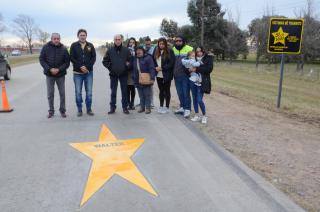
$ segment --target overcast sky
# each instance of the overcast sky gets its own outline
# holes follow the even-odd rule
[[[104,44],[106,40],[111,40],[116,33],[120,33],[126,36],[139,38],[148,35],[153,38],[159,38],[159,26],[163,18],[170,18],[176,21],[181,25],[190,23],[187,13],[187,8],[188,0],[134,0],[136,1],[122,0],[113,1],[107,0],[91,0],[87,1],[79,0],[75,1],[67,0],[45,0],[41,1],[35,0],[0,0],[1,12],[5,22],[9,29],[12,19],[19,14],[25,14],[33,17],[41,29],[50,33],[55,32],[61,33],[62,37],[62,42],[68,45],[72,42],[76,40],[76,33],[79,28],[85,28],[88,32],[88,40],[97,45]],[[229,11],[224,17],[228,19],[230,12],[235,20],[239,20],[240,28],[246,29],[251,20],[256,17],[260,17],[267,11],[266,8],[272,8],[275,14],[280,14],[289,17],[295,17],[296,12],[306,5],[306,0],[220,0],[223,9]],[[1,35],[2,44],[14,43],[20,41],[17,37],[7,32]],[[320,0],[314,0],[314,4],[315,8],[320,8]],[[318,9],[315,13],[319,13]]]

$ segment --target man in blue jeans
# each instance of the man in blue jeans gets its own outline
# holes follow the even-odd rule
[[[189,52],[194,50],[191,46],[186,45],[185,40],[183,36],[177,36],[175,39],[175,44],[173,48],[174,53],[176,58],[175,62],[174,71],[174,77],[176,88],[180,103],[180,108],[174,112],[177,114],[183,114],[185,118],[189,118],[190,117],[191,109],[191,102],[190,91],[189,76],[186,69],[183,65],[182,63],[182,59],[186,57],[188,53]]]
[[[74,79],[75,89],[76,103],[78,110],[77,116],[80,117],[83,115],[82,108],[82,101],[83,103],[82,94],[82,89],[83,84],[86,92],[86,97],[85,101],[86,105],[86,111],[89,116],[93,116],[94,114],[91,107],[92,105],[92,98],[93,76],[93,66],[96,60],[96,52],[93,44],[86,41],[87,37],[87,31],[83,29],[79,29],[77,35],[79,40],[71,45],[70,52],[71,61],[73,64]]]

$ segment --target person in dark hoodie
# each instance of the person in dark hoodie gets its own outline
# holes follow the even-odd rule
[[[127,90],[128,96],[127,94],[128,102],[129,106],[128,107],[129,110],[135,110],[134,103],[136,93],[134,83],[132,79],[132,65],[130,65],[130,68],[128,74],[128,83]],[[130,51],[130,52],[132,56],[131,64],[134,58],[137,46],[137,42],[135,38],[131,37],[128,42],[127,46]]]
[[[83,115],[82,108],[82,101],[83,103],[82,95],[82,91],[83,83],[85,88],[86,94],[86,100],[85,98],[87,113],[89,116],[93,116],[94,114],[91,107],[92,105],[92,98],[93,76],[93,66],[96,60],[96,52],[93,44],[86,41],[87,35],[87,31],[83,29],[79,29],[77,33],[78,41],[73,43],[70,48],[70,53],[71,61],[73,65],[73,70],[74,74],[73,79],[74,79],[75,89],[76,103],[78,111],[77,116],[79,117]]]
[[[187,45],[183,36],[180,35],[175,38],[175,43],[173,49],[176,58],[175,62],[174,71],[174,76],[176,88],[180,103],[180,108],[174,112],[177,114],[183,114],[185,118],[190,118],[191,106],[190,87],[189,83],[189,79],[188,70],[184,67],[182,63],[182,59],[186,57],[189,52],[193,51],[193,48],[191,46]]]
[[[151,90],[152,84],[148,85],[142,85],[139,80],[139,77],[140,73],[149,73],[150,75],[150,79],[154,81],[155,79],[156,72],[154,62],[152,56],[146,53],[146,51],[143,46],[138,46],[136,52],[136,57],[134,58],[133,65],[133,73],[132,77],[135,85],[137,87],[140,99],[140,108],[138,111],[138,113],[146,112],[144,113],[149,114],[151,113]]]
[[[103,59],[103,64],[109,71],[111,90],[111,95],[110,110],[107,114],[114,114],[116,109],[116,101],[117,93],[118,81],[120,81],[121,92],[122,96],[122,108],[124,114],[129,114],[128,107],[127,91],[128,79],[128,72],[130,65],[131,58],[131,54],[128,48],[123,46],[122,43],[123,39],[121,35],[114,35],[114,46],[107,51]]]
[[[63,118],[66,118],[65,93],[65,78],[66,72],[70,64],[70,58],[67,50],[64,45],[60,41],[60,33],[52,33],[51,37],[51,41],[44,45],[41,51],[39,58],[40,63],[43,68],[44,73],[46,76],[47,91],[47,95],[49,106],[49,111],[48,118],[53,118],[55,110],[54,109],[54,97],[55,85],[56,83],[59,91],[60,99],[60,108],[59,110]]]

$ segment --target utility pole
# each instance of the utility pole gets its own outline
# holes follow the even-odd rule
[[[285,54],[283,53],[282,52],[281,61],[280,77],[279,82],[278,91],[277,106],[278,110],[280,107],[281,102],[282,90],[283,79],[284,71]]]
[[[201,7],[201,46],[204,46],[204,12],[205,2],[206,1],[202,0]]]

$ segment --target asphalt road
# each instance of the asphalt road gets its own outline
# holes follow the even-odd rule
[[[173,114],[161,115],[154,112],[150,115],[139,114],[135,111],[129,115],[124,115],[119,108],[116,114],[108,116],[110,88],[107,72],[101,63],[102,58],[98,57],[94,74],[93,103],[94,117],[84,116],[80,118],[76,117],[76,109],[74,97],[74,86],[70,69],[66,79],[67,102],[67,119],[62,119],[58,114],[51,120],[46,119],[47,105],[45,79],[39,64],[33,64],[15,68],[12,73],[12,80],[6,84],[10,102],[15,111],[9,114],[0,114],[0,211],[6,212],[17,211],[35,212],[40,211],[67,212],[71,211],[118,212],[128,212],[161,211],[165,212],[232,211],[252,211],[256,212],[267,211],[286,211],[290,212],[303,210],[258,175],[191,126],[186,120]],[[118,139],[145,138],[144,142],[131,159],[154,189],[158,196],[149,193],[116,174],[106,183],[80,208],[80,203],[89,174],[91,161],[87,156],[72,148],[69,144],[98,140],[100,129],[104,123]],[[56,94],[56,110],[59,101]],[[119,97],[118,104],[121,109]]]

